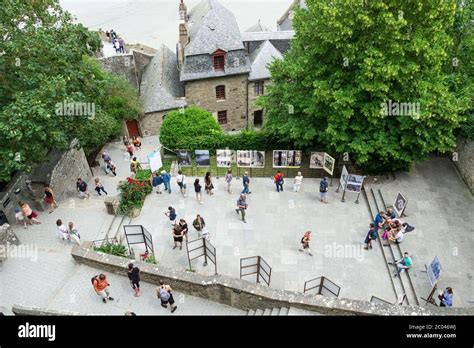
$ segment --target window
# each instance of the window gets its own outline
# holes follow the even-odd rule
[[[216,99],[219,100],[224,100],[225,98],[225,87],[224,85],[220,85],[216,87]]]
[[[227,112],[226,110],[224,111],[219,111],[218,114],[218,123],[222,125],[223,124],[227,124]]]
[[[226,52],[222,50],[218,49],[212,56],[213,62],[213,66],[215,71],[223,71],[225,66],[225,56]]]
[[[259,110],[254,112],[254,126],[258,127],[262,125],[263,121],[263,111],[261,110]]]
[[[264,81],[258,81],[260,82],[255,82],[255,95],[259,96],[264,94]]]

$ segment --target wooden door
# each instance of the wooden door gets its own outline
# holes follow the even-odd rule
[[[128,133],[128,135],[130,138],[134,136],[140,136],[139,131],[138,123],[137,120],[133,119],[134,120],[129,120],[126,122]]]

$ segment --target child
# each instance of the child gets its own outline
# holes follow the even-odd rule
[[[95,178],[95,189],[98,195],[101,196],[101,191],[105,193],[106,196],[108,194],[105,190],[102,183],[101,182],[99,178]]]

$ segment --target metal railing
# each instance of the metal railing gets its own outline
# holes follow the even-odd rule
[[[252,256],[254,257],[240,258],[240,278],[251,275],[256,274],[256,283],[260,283],[261,279],[268,286],[270,285],[271,277],[271,273],[272,269],[264,259],[260,256]]]
[[[340,292],[340,287],[336,284],[327,278],[324,276],[312,279],[305,282],[304,287],[304,293],[314,291],[318,294],[325,296],[332,297],[338,297]]]
[[[111,244],[118,245],[120,244],[117,238],[113,237],[115,238],[109,238],[98,240],[96,240],[92,242],[94,250],[96,248],[98,248],[103,246],[106,244]]]

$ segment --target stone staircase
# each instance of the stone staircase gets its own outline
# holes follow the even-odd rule
[[[263,309],[249,310],[247,312],[247,316],[290,316],[294,315],[299,316],[318,315],[322,315],[320,314],[312,311],[308,311],[292,307],[288,308],[289,307],[283,307],[279,308],[273,307],[275,308],[262,310]]]

